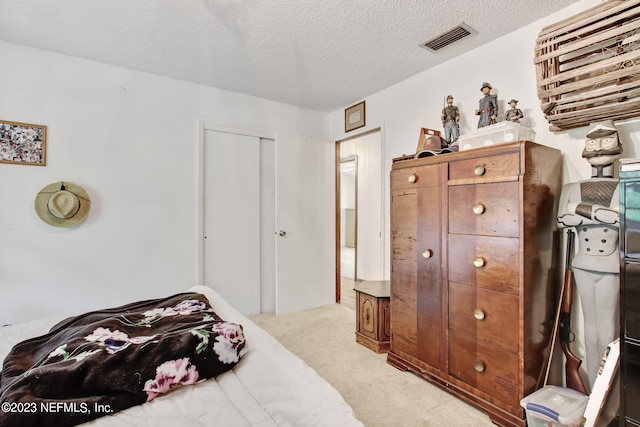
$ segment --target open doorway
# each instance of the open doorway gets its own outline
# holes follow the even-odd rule
[[[383,189],[381,162],[382,155],[380,129],[337,142],[336,149],[336,301],[355,308],[355,294],[353,288],[357,282],[364,280],[382,280],[384,272],[383,263]]]
[[[339,244],[340,256],[340,289],[341,301],[348,305],[352,305],[351,298],[355,298],[351,291],[356,283],[357,277],[357,220],[358,216],[357,193],[357,171],[358,167],[357,156],[354,155],[340,158],[340,169],[339,173],[340,189],[340,240]]]

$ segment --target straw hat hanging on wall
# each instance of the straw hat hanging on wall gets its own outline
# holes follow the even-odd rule
[[[83,188],[78,185],[71,182],[58,182],[45,186],[37,195],[35,201],[35,208],[36,212],[41,219],[48,224],[58,227],[70,227],[78,224],[85,220],[90,210],[91,202],[89,195]]]

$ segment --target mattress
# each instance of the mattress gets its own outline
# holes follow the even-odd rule
[[[339,392],[303,361],[285,348],[274,338],[235,309],[210,287],[196,286],[186,291],[200,293],[206,296],[217,314],[226,321],[243,325],[247,353],[234,368],[213,379],[186,386],[156,398],[151,401],[110,415],[106,415],[84,424],[88,426],[223,426],[227,427],[242,426],[363,426]],[[25,339],[44,334],[62,318],[50,318],[0,328],[0,359],[3,360],[15,344]],[[4,411],[8,402],[1,402]]]

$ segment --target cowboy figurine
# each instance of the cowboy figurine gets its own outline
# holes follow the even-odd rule
[[[447,106],[443,108],[441,115],[441,119],[443,124],[445,136],[443,137],[448,145],[453,143],[458,140],[459,134],[459,129],[460,113],[458,107],[453,105],[453,98],[450,94],[446,99]]]
[[[491,95],[492,86],[485,81],[482,85],[481,90],[485,96],[479,101],[479,109],[475,110],[475,115],[479,115],[478,128],[484,127],[496,123],[496,120],[498,112],[497,95]]]
[[[520,121],[524,116],[522,112],[517,106],[518,100],[514,99],[513,99],[509,101],[510,108],[512,109],[507,110],[504,117],[505,121],[509,121],[517,123],[521,122]]]
[[[590,385],[593,386],[604,352],[608,345],[618,335],[619,325],[619,270],[620,264],[618,247],[619,231],[619,181],[613,177],[613,162],[622,155],[622,147],[619,143],[617,130],[612,120],[592,123],[586,135],[585,146],[582,156],[592,165],[592,178],[564,185],[561,192],[557,221],[560,228],[576,227],[578,250],[573,259],[572,266],[584,318],[585,358]]]

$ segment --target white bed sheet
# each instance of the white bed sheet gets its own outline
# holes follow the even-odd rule
[[[285,348],[274,338],[235,309],[213,290],[204,286],[195,286],[187,291],[202,293],[208,298],[215,311],[225,320],[242,324],[249,351],[236,367],[212,380],[181,388],[147,403],[107,416],[102,417],[85,424],[89,426],[178,426],[182,427],[203,426],[239,427],[244,426],[268,427],[275,426],[296,426],[358,427],[363,426],[339,392],[303,361]],[[22,340],[45,333],[62,318],[52,318],[0,328],[0,361],[4,359],[14,344]]]

